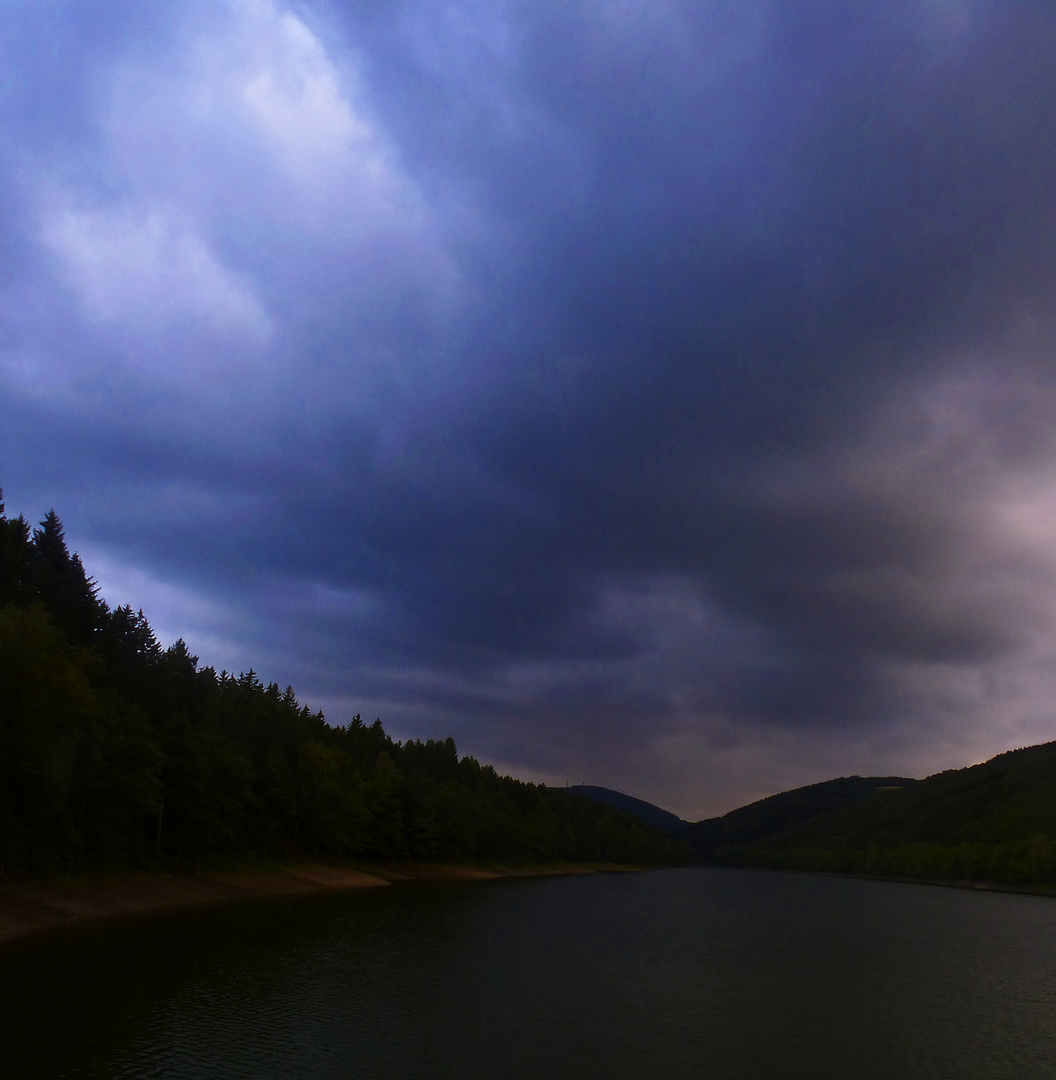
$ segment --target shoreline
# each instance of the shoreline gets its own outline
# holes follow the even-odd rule
[[[1056,899],[1056,884],[1036,885],[1007,883],[969,879],[909,877],[851,872],[817,870],[785,866],[768,866],[764,864],[734,865],[704,862],[692,864],[703,868],[730,870],[748,870],[855,880],[929,886],[961,890],[1035,896]]]
[[[611,864],[559,864],[528,866],[504,866],[438,863],[397,863],[382,866],[344,867],[308,862],[267,871],[219,871],[187,876],[144,872],[117,876],[0,886],[0,945],[32,934],[75,923],[241,899],[356,890],[425,881],[463,881],[608,872],[636,872],[644,868]]]
[[[651,867],[610,864],[544,864],[513,866],[493,864],[408,862],[379,865],[340,866],[321,863],[299,863],[266,870],[210,871],[192,875],[140,872],[111,876],[0,885],[0,945],[51,929],[83,922],[246,899],[351,891],[419,882],[492,880],[496,879],[622,872],[641,872]],[[710,863],[713,869],[753,870],[1048,897],[1056,900],[1056,887],[1006,884],[965,880],[915,878],[805,870],[787,867],[726,867]]]

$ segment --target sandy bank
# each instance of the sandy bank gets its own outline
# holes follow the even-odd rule
[[[463,865],[414,863],[372,868],[365,870],[306,864],[269,872],[219,872],[196,876],[137,874],[120,877],[49,884],[0,886],[0,942],[61,924],[234,899],[378,887],[414,881],[465,880],[626,870],[631,868],[608,865],[589,866],[569,865],[523,868],[493,868]]]

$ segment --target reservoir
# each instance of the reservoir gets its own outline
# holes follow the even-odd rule
[[[865,1080],[869,1078],[1050,1079],[1056,1069],[1056,901],[1046,898],[771,872],[689,868],[642,873],[400,885],[351,893],[246,901],[73,926],[0,946],[0,1017],[5,1075],[22,1080],[70,1078],[197,1080],[475,1078],[663,1078],[667,1080]]]

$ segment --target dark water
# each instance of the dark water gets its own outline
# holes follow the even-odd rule
[[[857,1080],[876,1078],[1026,1079],[1056,1077],[1056,900],[891,884],[753,872],[688,869],[645,874],[405,886],[343,895],[248,902],[77,927],[0,947],[0,1070],[11,1078],[474,1078],[795,1078]]]

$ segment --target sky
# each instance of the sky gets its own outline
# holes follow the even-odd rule
[[[107,601],[143,609],[165,644],[182,635],[203,663],[279,682],[336,723],[377,717],[399,739],[455,736],[459,749],[529,781],[609,785],[696,820],[786,788],[851,773],[922,776],[1056,736],[1056,16],[1052,3],[987,0],[445,0],[207,0],[3,0],[0,22],[0,476],[9,512],[37,520],[53,506]]]

